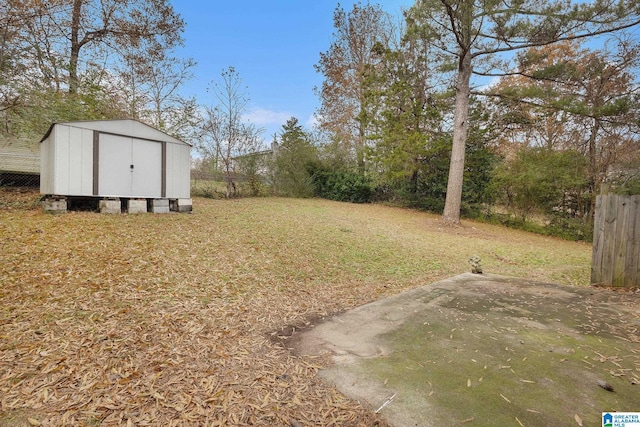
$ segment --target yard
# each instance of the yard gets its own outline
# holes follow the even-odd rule
[[[61,215],[45,215],[34,202],[38,194],[18,194],[0,188],[0,426],[27,425],[57,426],[164,425],[385,425],[372,409],[348,399],[315,375],[328,359],[298,357],[287,348],[287,336],[319,319],[383,297],[470,270],[467,258],[478,255],[486,272],[580,286],[589,285],[591,246],[468,221],[458,228],[443,228],[436,215],[377,205],[356,205],[317,200],[265,198],[229,200],[194,199],[194,214],[103,215],[89,212],[73,212]]]

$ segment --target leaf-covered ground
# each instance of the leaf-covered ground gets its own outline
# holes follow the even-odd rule
[[[468,221],[460,228],[442,228],[437,216],[385,206],[344,204],[321,200],[259,199],[222,200],[194,199],[194,214],[103,215],[90,212],[72,212],[61,215],[44,214],[37,205],[38,194],[0,190],[0,426],[25,425],[59,426],[164,425],[301,425],[385,425],[372,409],[348,399],[315,375],[329,360],[298,357],[287,348],[285,336],[317,319],[470,269],[467,259],[477,254],[486,272],[575,285],[588,285],[591,246]]]

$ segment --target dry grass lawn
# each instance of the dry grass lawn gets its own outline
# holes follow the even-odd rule
[[[442,228],[437,215],[376,205],[355,205],[327,201],[264,198],[232,200],[194,199],[194,214],[143,215],[104,215],[82,211],[53,216],[40,211],[33,193],[22,194],[0,189],[0,425],[168,426],[177,425],[324,425],[385,425],[369,408],[349,400],[315,375],[328,360],[301,358],[290,352],[283,337],[317,319],[405,290],[470,270],[467,260],[472,254],[481,257],[485,272],[577,285],[588,285],[591,246],[468,221],[460,228]]]

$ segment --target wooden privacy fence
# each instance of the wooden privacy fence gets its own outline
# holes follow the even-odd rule
[[[591,284],[619,287],[640,287],[640,196],[601,195],[596,198],[591,275]]]

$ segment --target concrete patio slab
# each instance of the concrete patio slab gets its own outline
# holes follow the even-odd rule
[[[293,346],[300,355],[331,355],[334,363],[319,373],[326,380],[335,384],[340,391],[377,411],[393,426],[511,425],[516,426],[582,425],[586,426],[601,425],[602,411],[640,411],[640,295],[639,291],[565,286],[494,275],[469,273],[431,284],[342,313],[292,337]]]

